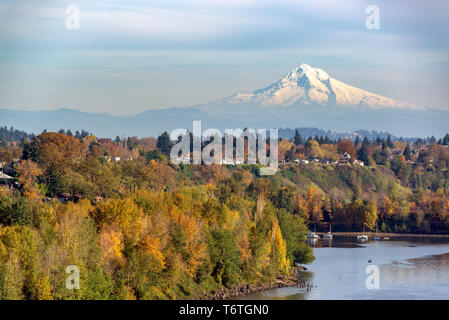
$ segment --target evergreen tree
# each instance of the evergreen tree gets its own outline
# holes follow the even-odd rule
[[[412,157],[410,145],[408,143],[404,150],[404,155],[406,159],[407,160],[411,160],[411,155]]]
[[[386,142],[387,146],[390,148],[394,148],[394,144],[393,143],[390,135],[388,135]]]
[[[158,137],[157,146],[161,151],[161,153],[167,155],[167,157],[170,153],[171,145],[169,133],[165,132],[163,134]]]
[[[381,144],[381,140],[379,136],[380,135],[377,135],[376,142],[377,145],[380,145]]]
[[[370,142],[367,136],[365,136],[362,143],[362,146],[364,146],[368,147],[370,144]]]
[[[420,138],[418,138],[416,142],[417,147],[418,146],[421,146],[423,144],[423,140]]]
[[[449,134],[446,134],[443,139],[443,145],[449,146]]]
[[[361,147],[357,152],[357,158],[362,161],[364,162],[364,164],[368,166],[371,165],[371,162],[368,150],[369,146],[369,141],[367,137],[365,136]]]
[[[303,139],[298,130],[297,129],[295,130],[294,143],[297,147],[298,146],[303,144]]]

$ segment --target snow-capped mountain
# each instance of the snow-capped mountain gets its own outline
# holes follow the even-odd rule
[[[185,108],[173,108],[161,110],[151,110],[131,116],[120,117],[104,114],[93,114],[72,110],[63,109],[52,111],[24,111],[12,109],[0,109],[0,125],[11,126],[38,134],[44,130],[57,131],[61,128],[76,130],[84,129],[97,135],[112,138],[119,134],[131,136],[156,136],[165,131],[169,132],[177,128],[191,128],[193,120],[201,120],[203,128],[216,128],[223,132],[227,128],[295,128],[299,127],[316,128],[341,132],[350,132],[361,129],[378,131],[385,130],[397,136],[417,137],[422,136],[442,136],[448,132],[449,111],[425,109],[365,91],[331,78],[325,71],[303,64],[269,87],[249,93],[238,93],[228,98],[208,104]]]
[[[232,107],[230,108],[220,108],[221,113],[238,105],[245,106],[276,107],[287,107],[296,105],[305,106],[317,105],[322,106],[330,106],[356,108],[385,109],[383,108],[396,108],[412,110],[423,110],[424,108],[375,94],[352,86],[344,83],[329,76],[324,70],[312,67],[306,64],[302,64],[294,69],[281,79],[268,87],[251,92],[243,92],[237,93],[227,98],[216,101],[208,105],[199,106],[202,110],[213,113],[214,106],[221,105],[226,105]]]

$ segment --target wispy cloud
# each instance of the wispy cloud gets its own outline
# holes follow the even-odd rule
[[[220,98],[239,90],[252,90],[272,82],[297,64],[305,62],[324,69],[351,84],[418,104],[423,102],[438,107],[447,105],[449,94],[440,84],[449,82],[449,66],[443,63],[449,55],[449,22],[446,18],[449,3],[444,0],[429,3],[401,0],[393,1],[371,0],[317,0],[313,1],[283,0],[78,0],[69,1],[53,0],[15,0],[0,2],[0,80],[9,79],[0,83],[0,107],[57,107],[62,105],[116,113],[141,111],[149,107],[162,107],[190,105]],[[66,8],[68,4],[76,4],[81,9],[81,30],[71,32],[65,28]],[[365,28],[365,7],[370,4],[376,4],[380,7],[381,30],[370,31]],[[121,109],[125,100],[131,102],[126,110]]]

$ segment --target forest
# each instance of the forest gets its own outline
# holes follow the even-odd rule
[[[87,132],[44,132],[36,136],[4,128],[9,133],[0,145],[0,170],[5,176],[0,185],[0,299],[184,299],[201,298],[207,293],[231,286],[273,281],[277,277],[288,274],[299,264],[308,264],[314,260],[312,249],[305,243],[308,229],[327,230],[331,223],[334,231],[379,230],[383,232],[447,234],[449,229],[449,134],[440,139],[419,139],[414,142],[394,141],[389,137],[332,140],[327,137],[310,137],[304,140],[297,131],[293,138],[279,140],[280,171],[274,176],[259,177],[257,165],[210,165],[172,164],[168,158],[171,142],[167,132],[156,138],[120,137],[113,139],[99,138]],[[71,264],[80,268],[80,290],[67,290],[65,286],[66,268]]]

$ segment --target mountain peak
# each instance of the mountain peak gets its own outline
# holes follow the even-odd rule
[[[280,80],[268,87],[263,89],[257,90],[249,94],[241,93],[230,98],[234,101],[232,104],[239,103],[255,103],[264,106],[289,106],[294,104],[309,105],[313,104],[326,105],[334,102],[333,98],[334,94],[330,84],[330,76],[322,69],[312,67],[303,62],[300,66],[293,69]]]
[[[382,96],[348,85],[329,76],[328,73],[321,69],[312,67],[305,63],[303,63],[292,70],[281,79],[268,87],[251,92],[243,92],[237,93],[229,97],[215,102],[215,103],[226,105],[254,105],[264,107],[287,107],[295,105],[308,106],[333,106],[355,108],[360,108],[381,109],[385,108],[416,109],[425,109],[420,107]]]
[[[284,82],[295,82],[300,86],[304,85],[315,86],[322,86],[322,81],[326,81],[330,78],[328,74],[323,70],[318,68],[314,68],[303,62],[300,66],[295,68],[286,75],[281,81]]]

